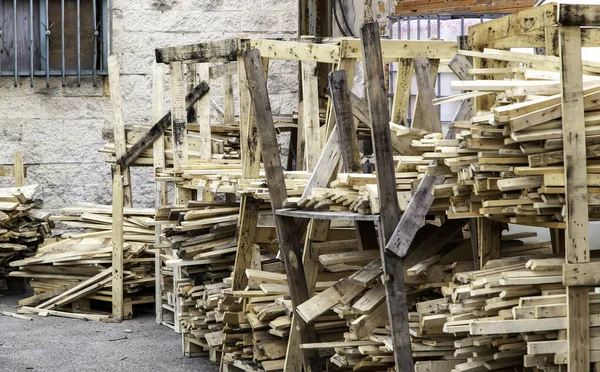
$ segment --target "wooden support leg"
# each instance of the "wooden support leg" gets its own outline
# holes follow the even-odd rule
[[[550,230],[550,234],[553,251],[553,253],[559,253],[564,254],[565,252],[565,229],[548,229]]]
[[[438,109],[433,106],[433,100],[436,96],[435,91],[435,83],[437,78],[437,74],[439,66],[439,59],[428,60],[427,58],[418,58],[413,60],[417,80],[418,94],[415,105],[414,116],[411,127],[418,129],[422,129],[432,133],[441,133],[442,131],[440,118]]]
[[[116,165],[112,166],[113,176],[113,195],[112,216],[113,220],[112,225],[112,316],[114,320],[119,321],[123,320],[123,245],[124,241],[123,234],[123,198],[124,194],[123,185],[123,178],[120,166]]]
[[[565,191],[567,215],[565,219],[567,223],[565,245],[567,263],[585,263],[590,262],[588,201],[587,190],[587,178],[585,136],[585,124],[583,94],[581,46],[581,28],[559,26],[559,39],[561,67],[562,102],[562,114],[564,118],[569,118],[569,125],[563,125],[563,142],[564,164],[566,184]],[[584,286],[567,286],[568,344],[568,370],[574,372],[585,372],[590,370],[589,288]]]
[[[400,212],[397,197],[392,145],[388,116],[387,93],[385,89],[381,48],[378,23],[372,22],[361,25],[361,39],[366,80],[367,93],[372,129],[372,140],[375,156],[380,204],[380,223],[379,221],[381,248],[381,255],[383,263],[388,311],[394,348],[394,357],[397,369],[403,372],[410,372],[414,371],[410,339],[408,316],[408,310],[404,285],[404,272],[402,268],[402,260],[392,254],[386,253],[385,248],[399,221]]]
[[[260,53],[256,48],[242,53],[245,66],[247,82],[255,113],[258,132],[263,154],[263,159],[271,201],[271,205],[274,212],[283,207],[283,203],[287,196],[280,156],[278,151],[276,133],[274,126],[263,68]],[[292,303],[294,308],[309,299],[307,284],[303,268],[300,240],[303,235],[296,222],[293,218],[276,215],[275,220],[280,250],[286,269]],[[317,342],[316,332],[313,325],[298,321],[299,339],[302,343]],[[306,371],[321,371],[316,351],[303,350],[304,366]]]
[[[398,69],[393,100],[391,120],[394,123],[408,127],[408,111],[410,103],[410,95],[413,72],[413,60],[411,59],[402,58],[398,60]]]
[[[240,222],[237,246],[238,248],[234,267],[232,287],[233,290],[242,290],[248,285],[248,279],[245,272],[251,266],[252,254],[252,249],[255,244],[256,230],[260,206],[260,201],[252,198],[244,196],[241,201],[240,214]]]
[[[483,268],[486,263],[491,260],[500,258],[501,256],[500,247],[502,230],[504,229],[504,224],[487,218],[479,218],[477,234],[478,248],[478,254],[480,258],[480,267]]]

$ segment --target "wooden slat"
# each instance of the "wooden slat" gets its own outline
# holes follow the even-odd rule
[[[336,119],[338,136],[340,140],[343,164],[347,172],[362,172],[362,167],[355,124],[345,71],[334,71],[329,74],[329,84],[332,101],[332,105]]]
[[[113,188],[113,193],[112,236],[112,318],[120,322],[123,318],[123,246],[124,242],[123,231],[123,209],[124,205],[123,188],[123,177],[119,165],[112,166]]]
[[[305,142],[304,153],[306,161],[305,166],[306,170],[312,171],[316,165],[321,151],[321,136],[319,110],[318,83],[318,71],[316,62],[306,61],[301,61],[302,75],[302,81],[303,103],[302,119],[304,142]]]
[[[414,60],[414,66],[418,91],[418,95],[416,99],[413,122],[411,127],[427,131],[431,133],[442,133],[441,123],[438,109],[432,104],[436,96],[435,91],[435,83],[437,79],[437,73],[439,66],[439,60],[429,60],[425,58],[418,58]]]
[[[408,126],[408,111],[410,103],[410,94],[413,72],[413,59],[403,58],[398,60],[398,70],[396,76],[396,82],[394,95],[393,99],[391,121],[399,125]]]

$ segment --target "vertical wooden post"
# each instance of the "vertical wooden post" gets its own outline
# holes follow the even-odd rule
[[[23,154],[20,152],[16,152],[14,155],[13,168],[13,172],[15,180],[15,183],[17,187],[21,187],[25,185],[25,173],[23,159]]]
[[[173,138],[173,160],[175,173],[182,172],[182,167],[188,164],[188,154],[187,131],[186,125],[187,123],[187,111],[185,105],[185,96],[184,73],[183,64],[180,62],[172,62],[170,65],[170,80],[171,102],[171,114]],[[185,205],[191,198],[191,189],[176,188],[175,193],[175,205]]]
[[[152,106],[153,114],[153,122],[160,120],[164,114],[164,68],[162,64],[155,63],[153,66]],[[155,312],[157,324],[162,324],[163,320],[161,269],[162,262],[160,256],[160,250],[155,250]],[[153,144],[153,155],[154,169],[155,173],[163,172],[165,167],[164,135],[161,135]],[[155,180],[155,205],[157,209],[167,204],[167,187],[165,181]],[[160,243],[161,224],[155,224],[155,243]]]
[[[123,102],[121,95],[120,80],[120,70],[116,55],[110,55],[108,58],[108,64],[110,93],[113,116],[113,127],[115,150],[115,154],[117,159],[124,155],[126,152],[126,137],[124,125]],[[123,194],[124,206],[128,207],[132,207],[132,196],[130,184],[130,173],[129,168],[125,169],[121,169],[123,176]]]
[[[231,74],[225,74],[223,77],[223,104],[224,118],[223,120],[224,124],[232,124],[235,120],[234,99],[233,82]]]
[[[113,165],[112,169],[113,183],[113,201],[112,208],[113,212],[112,219],[112,318],[120,322],[123,318],[123,209],[124,200],[123,177],[120,165]]]
[[[271,201],[271,207],[274,212],[283,207],[283,203],[287,196],[276,136],[262,63],[258,49],[253,49],[242,53],[244,61],[249,91],[250,91],[255,112],[258,132],[263,151],[263,160]],[[300,241],[302,236],[294,219],[276,215],[275,218],[280,250],[286,269],[293,308],[309,299],[307,284],[303,266]],[[303,343],[313,342],[318,339],[313,325],[297,321],[299,339]],[[302,350],[305,361],[304,366],[306,371],[320,371],[321,367],[316,357],[318,353],[313,350]]]
[[[410,103],[410,98],[413,70],[413,59],[402,58],[398,60],[398,71],[396,77],[396,85],[395,85],[392,109],[391,121],[399,125],[408,126],[408,110]]]
[[[587,181],[585,127],[583,93],[581,45],[581,27],[571,27],[559,26],[559,48],[561,64],[562,106],[562,116],[564,120],[562,128],[563,132],[564,165],[566,185],[565,192],[567,213],[566,220],[567,225],[565,245],[567,263],[585,263],[590,261],[588,204],[587,199]],[[567,286],[568,344],[568,371],[586,372],[590,370],[589,309],[589,287],[583,287]]]
[[[478,219],[477,228],[477,238],[479,262],[481,269],[490,260],[501,258],[500,246],[501,248],[501,235],[503,228],[503,223],[491,220],[491,219],[482,217]]]
[[[199,147],[200,156],[200,160],[204,162],[210,162],[212,155],[211,132],[210,124],[211,114],[211,95],[209,90],[198,102],[197,109],[197,119],[199,127],[200,149]],[[197,82],[210,80],[209,64],[205,63],[197,64],[195,80]]]
[[[379,27],[375,21],[361,25],[361,36],[368,102],[372,127],[372,139],[374,151],[380,202],[381,206],[379,226],[383,267],[389,318],[394,348],[394,356],[397,370],[404,372],[414,371],[414,365],[412,357],[408,313],[401,258],[389,253],[385,249],[387,242],[391,238],[400,219],[400,212],[397,197],[392,145],[389,124],[387,93],[385,89]]]
[[[259,176],[261,150],[256,125],[256,121],[249,91],[244,58],[238,53],[238,80],[240,111],[241,159],[243,178],[255,178]],[[234,267],[232,285],[232,290],[243,290],[249,282],[244,271],[251,266],[259,212],[261,202],[251,197],[242,196],[240,202],[240,213],[238,229],[237,253]],[[262,68],[265,79],[268,73],[268,58],[262,58]],[[241,40],[241,45],[246,48],[245,41]]]
[[[301,61],[302,73],[303,107],[303,114],[302,121],[305,146],[306,169],[310,171],[315,167],[321,152],[321,133],[320,124],[319,105],[318,88],[317,63],[310,61]]]
[[[411,127],[418,129],[422,129],[434,133],[439,133],[442,131],[439,113],[438,109],[432,105],[435,97],[435,87],[439,66],[439,59],[417,58],[413,60],[418,90],[418,94],[416,98],[414,113]]]

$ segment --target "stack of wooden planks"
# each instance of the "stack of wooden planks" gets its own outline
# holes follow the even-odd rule
[[[211,140],[212,162],[224,164],[239,162],[240,157],[240,151],[239,126],[235,124],[216,124],[211,126]],[[188,130],[188,154],[191,163],[201,158],[201,146],[206,146],[201,141],[198,124],[187,126]],[[128,150],[149,131],[149,126],[125,126],[126,144]],[[106,163],[115,163],[115,150],[113,129],[110,128],[103,131],[103,139],[110,141],[98,151],[106,153]],[[165,132],[164,139],[166,164],[172,166],[173,162],[172,133],[170,130]],[[132,165],[135,166],[153,166],[153,152],[151,148],[141,153]]]
[[[48,215],[34,208],[34,198],[39,187],[35,185],[28,186],[0,188],[0,290],[8,290],[8,276],[13,269],[9,264],[14,261],[21,260],[34,255],[38,247],[51,232],[52,222],[48,220]]]
[[[505,67],[467,70],[473,76],[489,76],[495,80],[467,80],[452,82],[453,89],[465,92],[455,97],[471,94],[487,96],[496,102],[490,111],[479,112],[468,121],[455,122],[450,125],[457,130],[456,140],[449,141],[445,140],[428,143],[422,141],[414,144],[428,150],[423,155],[424,159],[437,160],[438,166],[430,167],[425,171],[447,175],[446,183],[435,187],[434,194],[438,197],[449,197],[448,215],[452,218],[488,217],[514,223],[563,227],[566,215],[565,204],[565,182],[563,162],[562,129],[563,122],[569,123],[561,115],[562,109],[559,74],[556,70],[556,57],[536,56],[523,53],[487,49],[482,52],[459,51],[459,53],[476,58],[486,58]],[[597,75],[598,69],[594,63],[584,61],[584,98],[587,153],[588,190],[591,218],[597,218],[600,164],[597,159],[599,155],[599,117],[600,79]],[[521,63],[531,67],[517,67]]]
[[[81,230],[62,233],[62,239],[53,239],[38,249],[35,255],[16,261],[11,262],[11,266],[19,269],[10,274],[11,276],[28,278],[34,291],[34,295],[21,300],[19,304],[26,307],[35,306],[35,311],[52,310],[61,316],[65,312],[97,313],[91,310],[91,304],[112,303],[110,286],[112,278],[111,206],[86,204],[78,206],[63,208],[62,212],[71,214],[50,217],[51,221],[60,222],[71,228]],[[124,281],[124,305],[127,317],[131,317],[133,304],[154,303],[154,253],[148,250],[148,242],[153,241],[154,209],[125,208]],[[25,307],[26,312],[34,311]]]

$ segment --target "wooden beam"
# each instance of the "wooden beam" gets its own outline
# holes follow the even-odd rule
[[[112,219],[112,318],[120,322],[123,318],[123,246],[124,242],[123,231],[123,211],[124,203],[123,176],[119,164],[112,167],[113,190]]]
[[[472,48],[480,47],[492,42],[510,37],[518,36],[553,25],[557,24],[556,8],[556,4],[548,4],[543,6],[525,10],[503,17],[478,24],[469,27],[469,43]]]
[[[123,108],[123,102],[121,94],[120,81],[120,69],[116,55],[110,55],[108,58],[108,64],[110,93],[113,116],[113,131],[116,157],[118,158],[126,154],[126,143]],[[120,172],[123,174],[123,198],[124,206],[128,207],[132,207],[132,195],[130,183],[130,172],[128,168],[121,168]]]
[[[15,180],[15,184],[17,187],[21,187],[25,185],[25,172],[23,160],[23,153],[21,152],[15,152],[14,156],[13,169],[14,176]]]
[[[341,149],[343,164],[347,171],[353,173],[358,172],[362,172],[362,167],[355,124],[345,71],[342,70],[329,73],[329,85],[332,101],[332,105],[336,120],[338,136],[342,145]]]
[[[178,46],[155,49],[156,63],[187,62],[205,63],[210,62],[228,62],[237,60],[238,48],[238,39],[226,39],[224,40],[214,41],[190,45]]]
[[[558,7],[558,23],[563,26],[575,26],[579,27],[584,26],[594,26],[596,27],[600,26],[600,6],[597,4],[592,5],[576,4],[560,4]]]
[[[271,202],[271,206],[274,211],[282,208],[287,197],[282,166],[277,143],[277,138],[272,116],[264,71],[259,50],[254,49],[242,52],[246,73],[248,87],[255,113],[259,139],[263,152],[263,160]],[[307,284],[301,257],[302,255],[300,241],[302,234],[298,229],[294,219],[280,216],[275,217],[280,250],[286,269],[293,309],[309,299]],[[316,333],[313,325],[298,321],[300,343],[312,343],[317,341]],[[317,359],[318,353],[304,352],[304,366],[307,371],[320,371],[321,367]]]
[[[305,145],[304,149],[304,153],[306,161],[305,166],[306,170],[312,171],[316,165],[321,151],[322,142],[321,137],[320,118],[319,111],[318,72],[317,63],[310,61],[301,61],[303,102],[302,121],[304,141]]]
[[[410,103],[410,95],[413,72],[413,59],[405,58],[398,59],[398,71],[396,77],[396,82],[393,100],[391,120],[394,123],[408,127],[408,110]]]
[[[166,130],[171,124],[172,120],[171,115],[171,111],[170,111],[157,121],[144,136],[137,141],[126,153],[118,158],[117,162],[123,169],[131,166],[139,156],[143,152],[160,138],[163,138],[163,135]],[[209,85],[204,81],[202,81],[190,92],[185,96],[185,106],[186,112],[190,108],[209,91]]]
[[[438,108],[434,107],[433,102],[436,96],[435,91],[435,83],[437,79],[437,73],[439,66],[439,60],[430,60],[423,58],[415,58],[414,65],[418,91],[418,95],[416,101],[413,121],[411,127],[417,129],[421,129],[433,133],[442,133],[440,117]]]
[[[182,167],[188,164],[187,122],[187,111],[185,103],[185,92],[183,64],[180,62],[172,62],[170,66],[171,115],[172,129],[173,134],[172,138],[173,144],[173,156],[174,172],[182,172]],[[191,189],[176,188],[175,205],[185,205],[191,197]]]
[[[569,125],[563,126],[564,173],[566,181],[565,195],[566,199],[566,208],[569,212],[566,216],[566,263],[585,263],[590,261],[589,232],[589,222],[587,196],[587,181],[585,128],[582,69],[581,46],[581,33],[579,27],[559,27],[559,45],[561,64],[561,77],[563,117],[569,118]],[[590,371],[589,310],[589,289],[584,287],[567,286],[567,304],[568,326],[567,330],[568,344],[568,371]]]
[[[197,114],[197,120],[199,128],[199,160],[203,162],[210,162],[212,158],[211,130],[211,126],[210,122],[211,118],[211,102],[210,91],[208,91],[199,99],[196,112]],[[194,79],[201,82],[205,81],[209,81],[210,77],[209,69],[209,65],[205,63],[197,64]]]
[[[500,246],[501,244],[501,234],[504,227],[503,223],[486,218],[479,218],[477,226],[478,255],[480,260],[479,265],[483,268],[488,261],[501,258]]]
[[[409,328],[408,307],[404,285],[404,273],[402,269],[402,260],[398,257],[386,253],[383,248],[391,237],[398,222],[400,214],[397,197],[394,164],[389,123],[387,94],[384,83],[383,62],[379,32],[379,26],[377,22],[372,22],[361,25],[361,38],[366,81],[365,79],[372,129],[372,140],[374,151],[380,203],[380,219],[379,224],[384,277],[388,278],[385,283],[387,300],[387,304],[394,349],[394,357],[397,369],[406,372],[414,371]]]

